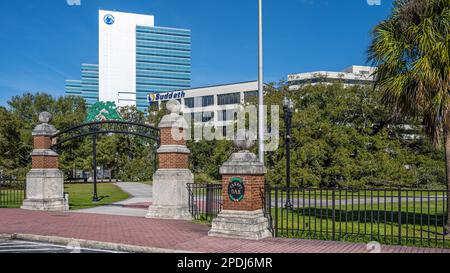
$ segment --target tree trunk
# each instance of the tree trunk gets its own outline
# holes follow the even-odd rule
[[[450,130],[446,129],[445,131],[444,129],[444,136],[445,156],[446,175],[447,189],[447,220],[446,229],[447,235],[450,231]]]

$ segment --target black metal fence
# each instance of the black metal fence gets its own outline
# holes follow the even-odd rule
[[[195,220],[204,221],[210,221],[216,217],[222,209],[222,184],[188,184],[189,200],[189,209],[192,215]]]
[[[386,244],[423,246],[450,248],[450,236],[446,234],[445,226],[447,222],[447,200],[448,192],[441,190],[372,189],[326,189],[266,187],[265,205],[267,213],[272,222],[274,237],[306,238],[310,239],[365,242],[374,241]]]
[[[324,189],[316,188],[290,188],[266,186],[265,192],[260,193],[263,200],[265,213],[269,221],[274,237],[300,238],[309,239],[360,242],[376,241],[384,244],[450,248],[450,235],[446,233],[447,215],[447,204],[448,192],[444,190],[378,189],[359,189],[337,188]],[[194,219],[204,221],[210,221],[218,215],[222,208],[222,185],[212,184],[188,184],[189,208]]]
[[[17,180],[12,178],[4,177],[0,177],[0,208],[17,208],[21,206],[25,197],[26,189],[26,185],[25,181]]]

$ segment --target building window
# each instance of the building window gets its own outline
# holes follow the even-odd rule
[[[327,84],[327,83],[331,84],[338,83],[354,85],[361,85],[370,84],[374,82],[369,79],[368,80],[348,79],[328,78],[313,78],[309,79],[301,80],[290,82],[290,85],[299,85],[316,84],[320,83],[323,84]]]
[[[237,118],[237,112],[234,110],[222,110],[221,114],[219,116],[219,121],[229,121],[236,120]]]
[[[234,132],[235,128],[236,127],[232,124],[227,124],[229,125],[222,126],[217,128],[217,130],[222,131],[222,136],[226,138],[233,137]]]
[[[186,107],[190,108],[194,108],[194,98],[186,98],[184,99],[185,105]]]
[[[214,112],[193,112],[185,115],[186,119],[191,119],[191,124],[192,122],[197,123],[206,123],[214,120]]]
[[[244,100],[245,102],[249,102],[249,101],[253,100],[258,97],[258,91],[252,91],[248,92],[245,92],[244,95]]]
[[[230,94],[218,95],[218,105],[227,105],[236,104],[240,104],[240,93],[234,93]]]
[[[191,115],[191,119],[196,123],[203,122],[203,113],[199,112],[192,112]]]
[[[214,112],[205,112],[203,113],[202,122],[204,123],[209,122],[214,120]]]
[[[185,106],[189,108],[199,108],[203,106],[204,107],[212,105],[214,105],[214,96],[206,96],[204,97],[186,98],[185,99]]]
[[[209,106],[214,105],[214,96],[203,96],[202,99],[202,106],[205,107]]]

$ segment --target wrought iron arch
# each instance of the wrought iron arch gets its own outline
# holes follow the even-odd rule
[[[97,163],[96,156],[97,136],[107,134],[119,134],[132,135],[152,140],[156,143],[158,148],[160,145],[160,129],[152,126],[138,123],[123,121],[117,121],[112,120],[108,121],[103,121],[87,123],[75,126],[56,133],[56,134],[51,137],[53,143],[51,149],[55,150],[65,143],[78,139],[90,136],[92,136],[93,144],[93,168],[94,190],[93,201],[97,202],[99,200],[97,192]]]
[[[160,145],[160,130],[152,126],[132,122],[120,121],[102,121],[98,122],[87,123],[72,127],[65,130],[59,132],[52,136],[53,144],[51,149],[55,149],[65,143],[79,138],[83,138],[88,136],[92,136],[108,134],[122,134],[133,135],[153,140]]]

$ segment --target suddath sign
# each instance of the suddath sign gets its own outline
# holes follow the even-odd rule
[[[147,99],[149,103],[156,102],[166,101],[174,99],[180,99],[185,98],[186,95],[184,91],[175,91],[177,92],[160,93],[148,94]]]

